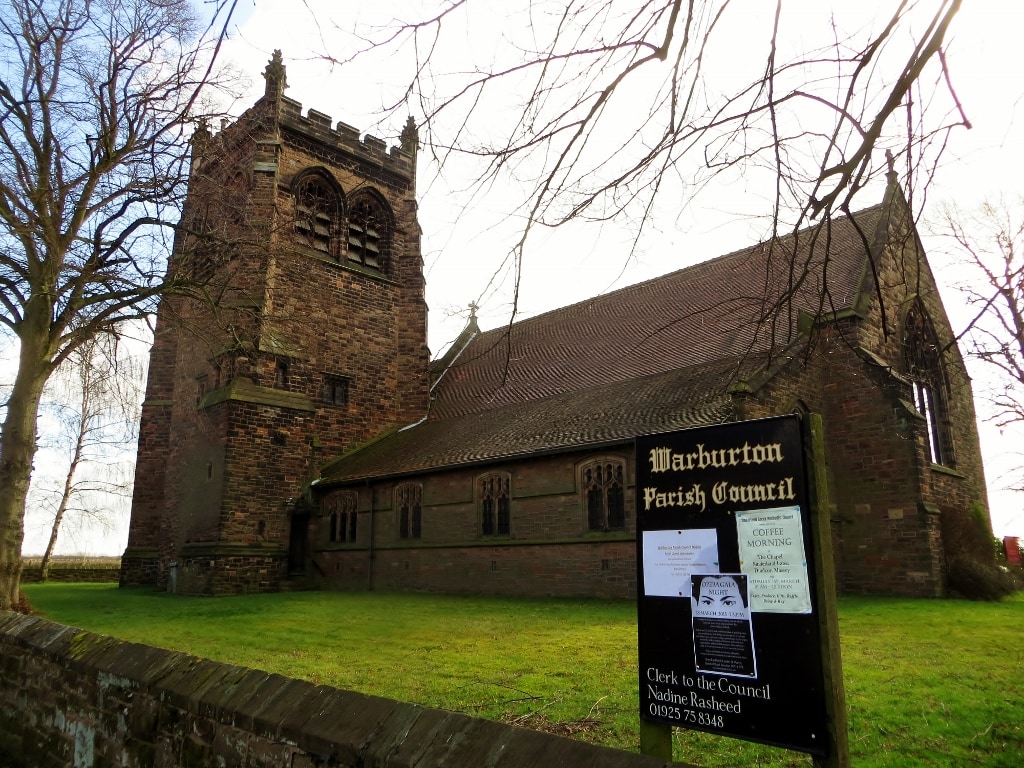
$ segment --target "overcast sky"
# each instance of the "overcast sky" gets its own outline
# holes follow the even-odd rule
[[[261,72],[274,49],[282,49],[288,76],[288,97],[395,144],[408,111],[382,119],[380,109],[398,99],[409,76],[409,59],[396,54],[339,66],[317,56],[324,51],[345,60],[359,44],[352,30],[364,31],[419,3],[409,0],[382,2],[315,0],[241,0],[236,26],[224,54],[249,76],[250,87],[234,109],[236,115],[260,96],[264,87]],[[543,312],[735,250],[763,238],[771,199],[751,182],[703,196],[697,205],[658,221],[638,248],[631,247],[635,233],[626,225],[590,225],[559,233],[542,232],[533,242],[524,262],[519,309],[521,317]],[[1024,87],[1019,60],[1019,35],[1024,26],[1024,4],[1012,0],[965,3],[955,23],[947,54],[952,81],[974,128],[957,130],[928,194],[925,216],[935,217],[945,201],[969,209],[1001,194],[1012,200],[1022,193],[1020,147],[1024,146]],[[512,285],[500,266],[519,232],[518,221],[508,219],[511,189],[494,189],[490,195],[474,195],[471,216],[450,205],[473,178],[473,165],[453,163],[441,177],[422,155],[419,168],[420,216],[430,312],[430,346],[435,355],[461,331],[469,302],[481,301],[480,320],[485,329],[508,321]],[[1014,445],[1024,445],[1017,433],[1002,435],[983,425],[983,445],[995,533],[1024,536],[1023,497],[1001,491],[1007,475],[1022,463]],[[486,55],[508,22],[493,11],[516,6],[480,0],[462,27],[460,52]],[[963,304],[952,287],[959,275],[940,243],[924,230],[925,243],[939,278],[953,323],[963,322]],[[831,4],[822,0],[786,0],[784,8],[806,15],[806,27],[795,39],[819,46]],[[746,27],[734,31],[736,62],[722,62],[723,71],[741,62],[752,34],[761,39],[756,17],[774,4],[756,0],[744,0]],[[897,3],[836,0],[837,15],[853,28],[883,15]],[[82,537],[64,549],[120,554],[126,543],[126,526],[105,537]],[[881,189],[867,189],[858,197],[856,207],[866,207],[880,201]],[[46,540],[30,533],[25,552],[40,551]],[[984,379],[984,369],[973,369],[976,380]]]
[[[275,48],[282,49],[288,70],[288,95],[303,104],[395,143],[408,114],[419,120],[415,105],[382,119],[380,108],[397,100],[409,77],[410,58],[369,56],[340,66],[324,62],[318,55],[324,51],[340,60],[349,57],[361,43],[349,30],[367,34],[404,8],[422,5],[413,1],[335,3],[323,0],[248,0],[226,54],[251,76],[251,87],[239,110],[262,94],[263,81],[259,74]],[[519,311],[528,316],[725,253],[764,237],[772,201],[763,189],[748,181],[703,193],[683,216],[662,217],[637,253],[629,250],[635,233],[629,224],[577,227],[568,235],[542,233],[526,253]],[[1017,55],[1019,30],[1024,27],[1024,3],[999,2],[965,3],[956,20],[947,54],[954,87],[974,128],[954,131],[939,173],[931,185],[926,212],[933,214],[948,200],[967,208],[996,193],[1016,194],[1020,188],[1018,147],[1024,130],[1024,83]],[[428,158],[420,155],[419,190],[431,320],[430,345],[436,354],[461,329],[464,318],[448,318],[450,309],[464,310],[470,301],[483,298],[482,323],[489,327],[507,321],[511,293],[483,291],[519,231],[519,220],[507,221],[514,190],[502,188],[472,198],[473,213],[457,222],[449,199],[471,183],[476,168],[472,163],[453,164],[440,179]],[[805,29],[789,33],[791,44],[813,46],[829,42],[829,5],[838,7],[837,21],[854,31],[874,18],[885,19],[896,1],[785,0],[787,18],[807,19]],[[721,61],[722,78],[762,65],[765,45],[764,28],[774,4],[760,0],[738,0],[733,4],[744,24],[727,35],[736,60]],[[453,32],[459,45],[449,65],[464,68],[470,58],[487,59],[481,50],[497,45],[510,22],[492,11],[496,6],[506,10],[523,5],[512,2],[497,5],[481,1],[469,5],[484,12],[470,13]],[[882,190],[865,189],[857,199],[858,208],[877,203]]]
[[[946,51],[952,82],[973,128],[955,130],[927,197],[923,237],[955,327],[966,322],[964,304],[953,287],[962,274],[948,254],[946,243],[929,235],[928,220],[937,220],[943,204],[954,203],[967,211],[1001,195],[1012,201],[1023,193],[1021,149],[1024,144],[1024,79],[1019,58],[1020,32],[1024,27],[1024,2],[993,0],[963,4]],[[669,220],[661,219],[639,250],[630,251],[634,233],[628,226],[592,225],[538,238],[527,252],[518,308],[523,317],[562,306],[735,250],[763,238],[771,201],[758,187],[731,185],[727,197],[710,191],[700,204]],[[289,96],[334,118],[393,140],[402,127],[403,113],[379,126],[380,108],[394,101],[409,78],[406,63],[396,58],[338,67],[322,61],[316,54],[326,50],[339,59],[347,58],[359,44],[346,30],[366,30],[417,3],[345,3],[305,0],[320,23],[310,25],[292,0],[256,0],[243,19],[227,53],[254,76],[247,103],[260,94],[264,82],[259,74],[274,48],[282,49],[288,70]],[[436,354],[463,328],[467,304],[481,299],[480,322],[486,329],[508,321],[511,289],[507,275],[502,289],[487,288],[518,233],[517,222],[504,220],[510,203],[505,190],[474,198],[475,214],[455,220],[457,214],[447,203],[450,195],[470,183],[452,170],[439,180],[421,156],[419,187],[432,351]],[[983,443],[994,525],[997,535],[1024,535],[1023,496],[1002,490],[1022,460],[1016,446],[1024,444],[1017,429],[1003,434],[983,423]],[[887,16],[896,2],[787,0],[783,7],[808,19],[796,41],[820,46],[831,6],[848,30]],[[467,51],[478,56],[500,37],[503,20],[493,9],[515,7],[515,3],[483,4],[475,7],[489,10],[467,17],[463,35]],[[761,48],[745,47],[748,40],[764,41],[755,19],[775,4],[748,0],[741,15],[748,27],[734,32],[736,57]],[[865,189],[855,207],[866,207],[880,201],[881,189]],[[975,381],[984,381],[986,369],[974,365]],[[463,165],[461,171],[472,175],[473,166]]]

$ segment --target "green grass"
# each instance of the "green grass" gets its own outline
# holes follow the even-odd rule
[[[118,637],[330,685],[562,733],[631,751],[638,747],[635,607],[630,603],[313,592],[216,599],[190,599],[142,590],[119,590],[112,585],[43,584],[24,587],[32,603],[46,618]],[[981,766],[1017,768],[1024,760],[1024,595],[1003,603],[851,598],[840,600],[840,620],[853,767],[858,768],[905,766]],[[703,766],[811,766],[810,758],[797,753],[676,729],[674,757]]]

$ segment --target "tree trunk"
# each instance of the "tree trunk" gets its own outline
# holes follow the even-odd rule
[[[36,446],[36,426],[41,395],[49,372],[49,364],[39,349],[45,348],[45,344],[33,344],[26,333],[21,339],[19,368],[7,406],[7,412],[0,435],[0,610],[10,610],[18,605],[22,570],[21,549],[24,536],[24,522],[26,503]]]
[[[80,381],[82,387],[76,433],[76,439],[71,461],[67,472],[61,498],[52,525],[49,540],[41,561],[40,572],[40,581],[47,582],[51,558],[59,535],[60,528],[74,492],[74,478],[82,459],[92,411],[91,399],[92,395],[91,360],[84,356],[79,364],[84,367],[80,372]],[[91,344],[85,347],[91,350]]]
[[[60,528],[71,498],[74,480],[74,476],[81,458],[83,432],[80,431],[73,458],[66,477],[61,499],[52,524],[51,531],[47,546],[41,560],[40,571],[40,580],[43,582],[47,581],[51,558],[59,535]]]

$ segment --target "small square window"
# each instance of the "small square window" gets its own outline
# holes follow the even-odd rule
[[[283,389],[287,389],[289,381],[289,366],[287,361],[282,360],[278,360],[275,365],[274,382],[274,388]]]
[[[323,387],[323,402],[333,405],[348,405],[349,382],[348,378],[339,376],[325,375]]]

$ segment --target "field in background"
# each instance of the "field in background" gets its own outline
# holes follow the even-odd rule
[[[638,748],[635,605],[625,602],[509,599],[400,594],[307,592],[216,599],[188,598],[104,584],[43,584],[24,588],[32,604],[48,619],[117,637],[358,691],[561,733],[575,738],[630,750]],[[841,598],[839,607],[853,768],[965,765],[1016,768],[1024,761],[1024,594],[1003,603],[854,598]],[[809,757],[777,749],[675,729],[675,758],[704,766],[811,766]]]

